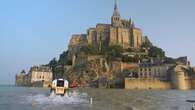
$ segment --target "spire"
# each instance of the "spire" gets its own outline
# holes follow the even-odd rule
[[[118,0],[115,0],[115,4],[114,9],[115,11],[118,10],[117,1]]]
[[[120,16],[120,14],[118,10],[117,0],[115,0],[114,11],[113,16]]]

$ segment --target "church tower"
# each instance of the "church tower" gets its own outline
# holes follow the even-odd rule
[[[111,20],[112,26],[118,27],[119,25],[120,27],[120,14],[118,9],[117,0],[115,0],[114,12],[113,13]]]

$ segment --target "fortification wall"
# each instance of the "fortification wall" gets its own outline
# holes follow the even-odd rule
[[[42,87],[47,88],[51,86],[51,82],[47,81],[36,81],[38,82],[34,82],[30,85],[33,87]]]
[[[190,85],[191,83],[191,89],[195,89],[195,75],[192,75],[190,78],[190,83],[191,81]]]
[[[184,74],[187,74],[182,71],[177,71],[177,72],[172,74],[172,80],[171,78],[172,82],[172,88],[174,89],[187,90],[192,88],[191,85],[192,87],[192,82],[190,78],[186,75]]]
[[[141,79],[129,78],[125,78],[125,89],[139,89],[143,90],[150,89],[171,89],[171,83],[167,82],[165,82],[155,79]]]
[[[192,79],[191,82],[191,89],[195,89],[195,79]]]

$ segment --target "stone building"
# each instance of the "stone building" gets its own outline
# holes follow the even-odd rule
[[[41,87],[48,87],[51,83],[53,79],[51,78],[53,78],[53,74],[51,68],[50,68],[46,66],[40,65],[42,66],[35,66],[31,67],[29,72],[28,73],[27,75],[24,71],[19,74],[16,75],[16,85],[19,86],[26,86]]]
[[[30,75],[30,81],[31,83],[40,82],[51,82],[52,80],[53,75],[52,72],[51,68],[50,68],[46,66],[35,66],[31,67],[31,68],[28,74]]]
[[[103,49],[101,48],[106,48],[110,46],[117,45],[123,47],[124,49],[131,48],[138,48],[142,45],[143,39],[142,33],[141,29],[140,29],[136,27],[131,19],[127,20],[122,20],[118,9],[117,3],[115,3],[114,10],[113,14],[111,18],[111,24],[102,24],[100,23],[96,25],[96,27],[89,28],[87,31],[87,34],[81,34],[73,35],[70,41],[69,50],[74,52],[87,43],[87,45],[92,47],[97,50],[101,51]]]
[[[146,63],[142,63],[144,64],[139,64],[139,66],[136,75],[133,75],[138,77],[129,77],[125,78],[125,88],[128,89],[168,89],[172,88],[170,80],[170,76],[169,69],[175,65],[169,64],[160,64]]]
[[[195,89],[195,74],[193,69],[189,64],[189,60],[188,62],[187,57],[180,57],[179,60],[177,59],[176,58],[177,62],[176,64],[141,64],[139,65],[138,74],[138,78],[134,78],[130,77],[125,78],[125,88],[128,89],[175,89],[184,90]]]
[[[188,66],[179,64],[177,65],[170,71],[171,73],[171,77],[172,87],[175,89],[179,89],[184,90],[189,89],[193,89],[192,85],[194,85],[194,78],[190,76],[189,71],[188,73],[189,68]]]
[[[142,36],[142,30],[136,27],[135,26],[131,19],[127,20],[122,20],[118,9],[117,3],[115,3],[114,11],[112,16],[111,19],[111,24],[97,24],[95,28],[89,28],[87,32],[87,37],[88,45],[90,45],[100,50],[102,47],[106,47],[114,45],[118,45],[124,48],[124,49],[129,48],[138,48],[141,46],[143,37]]]
[[[163,81],[169,80],[169,75],[168,71],[171,66],[174,66],[170,64],[154,64],[148,63],[150,64],[139,64],[138,74],[138,78],[147,79],[153,79],[155,78],[161,80],[165,80]]]

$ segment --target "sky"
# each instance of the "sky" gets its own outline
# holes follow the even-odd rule
[[[111,23],[110,19],[113,12],[114,4],[114,0],[0,0],[0,84],[14,84],[15,80],[15,74],[25,69],[27,72],[32,65],[47,64],[52,58],[57,57],[64,51],[67,50],[68,43],[72,34],[86,33],[86,31],[89,27],[93,27],[98,23]],[[195,65],[195,0],[118,0],[119,9],[122,19],[128,19],[131,17],[137,27],[141,28],[144,34],[147,35],[154,44],[164,49],[166,53],[166,55],[172,57],[187,56],[193,65]]]

